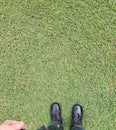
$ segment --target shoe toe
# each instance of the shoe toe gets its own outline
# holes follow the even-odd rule
[[[80,114],[78,115],[82,116],[83,111],[81,106],[77,104],[77,105],[74,106],[73,110],[75,114]]]

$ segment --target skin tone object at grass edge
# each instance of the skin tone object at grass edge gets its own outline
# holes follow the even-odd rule
[[[0,130],[25,130],[26,128],[26,124],[22,121],[8,120],[4,121],[1,125],[0,123]]]

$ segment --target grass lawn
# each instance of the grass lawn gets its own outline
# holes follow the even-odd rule
[[[116,70],[115,66],[116,64],[115,60],[116,44],[116,26],[115,22],[116,18],[116,4],[115,0],[0,0],[0,123],[7,119],[23,120],[28,126],[27,130],[36,130],[41,124],[46,124],[50,121],[49,110],[51,103],[56,101],[60,103],[62,108],[63,121],[65,130],[68,130],[70,125],[70,119],[72,104],[78,103],[82,105],[84,110],[84,115],[83,124],[86,130],[115,130],[115,113],[116,115],[115,106],[115,74]]]

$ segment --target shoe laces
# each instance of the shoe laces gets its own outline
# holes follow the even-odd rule
[[[78,114],[76,114],[73,119],[74,119],[74,124],[81,125],[82,125],[82,119],[80,115]]]

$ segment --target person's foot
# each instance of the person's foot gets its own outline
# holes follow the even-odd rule
[[[78,104],[75,104],[72,109],[72,115],[71,124],[71,128],[77,126],[82,126],[82,122],[83,112],[82,106]]]
[[[51,119],[53,122],[57,122],[62,124],[61,110],[59,103],[56,102],[52,104],[51,107]]]

